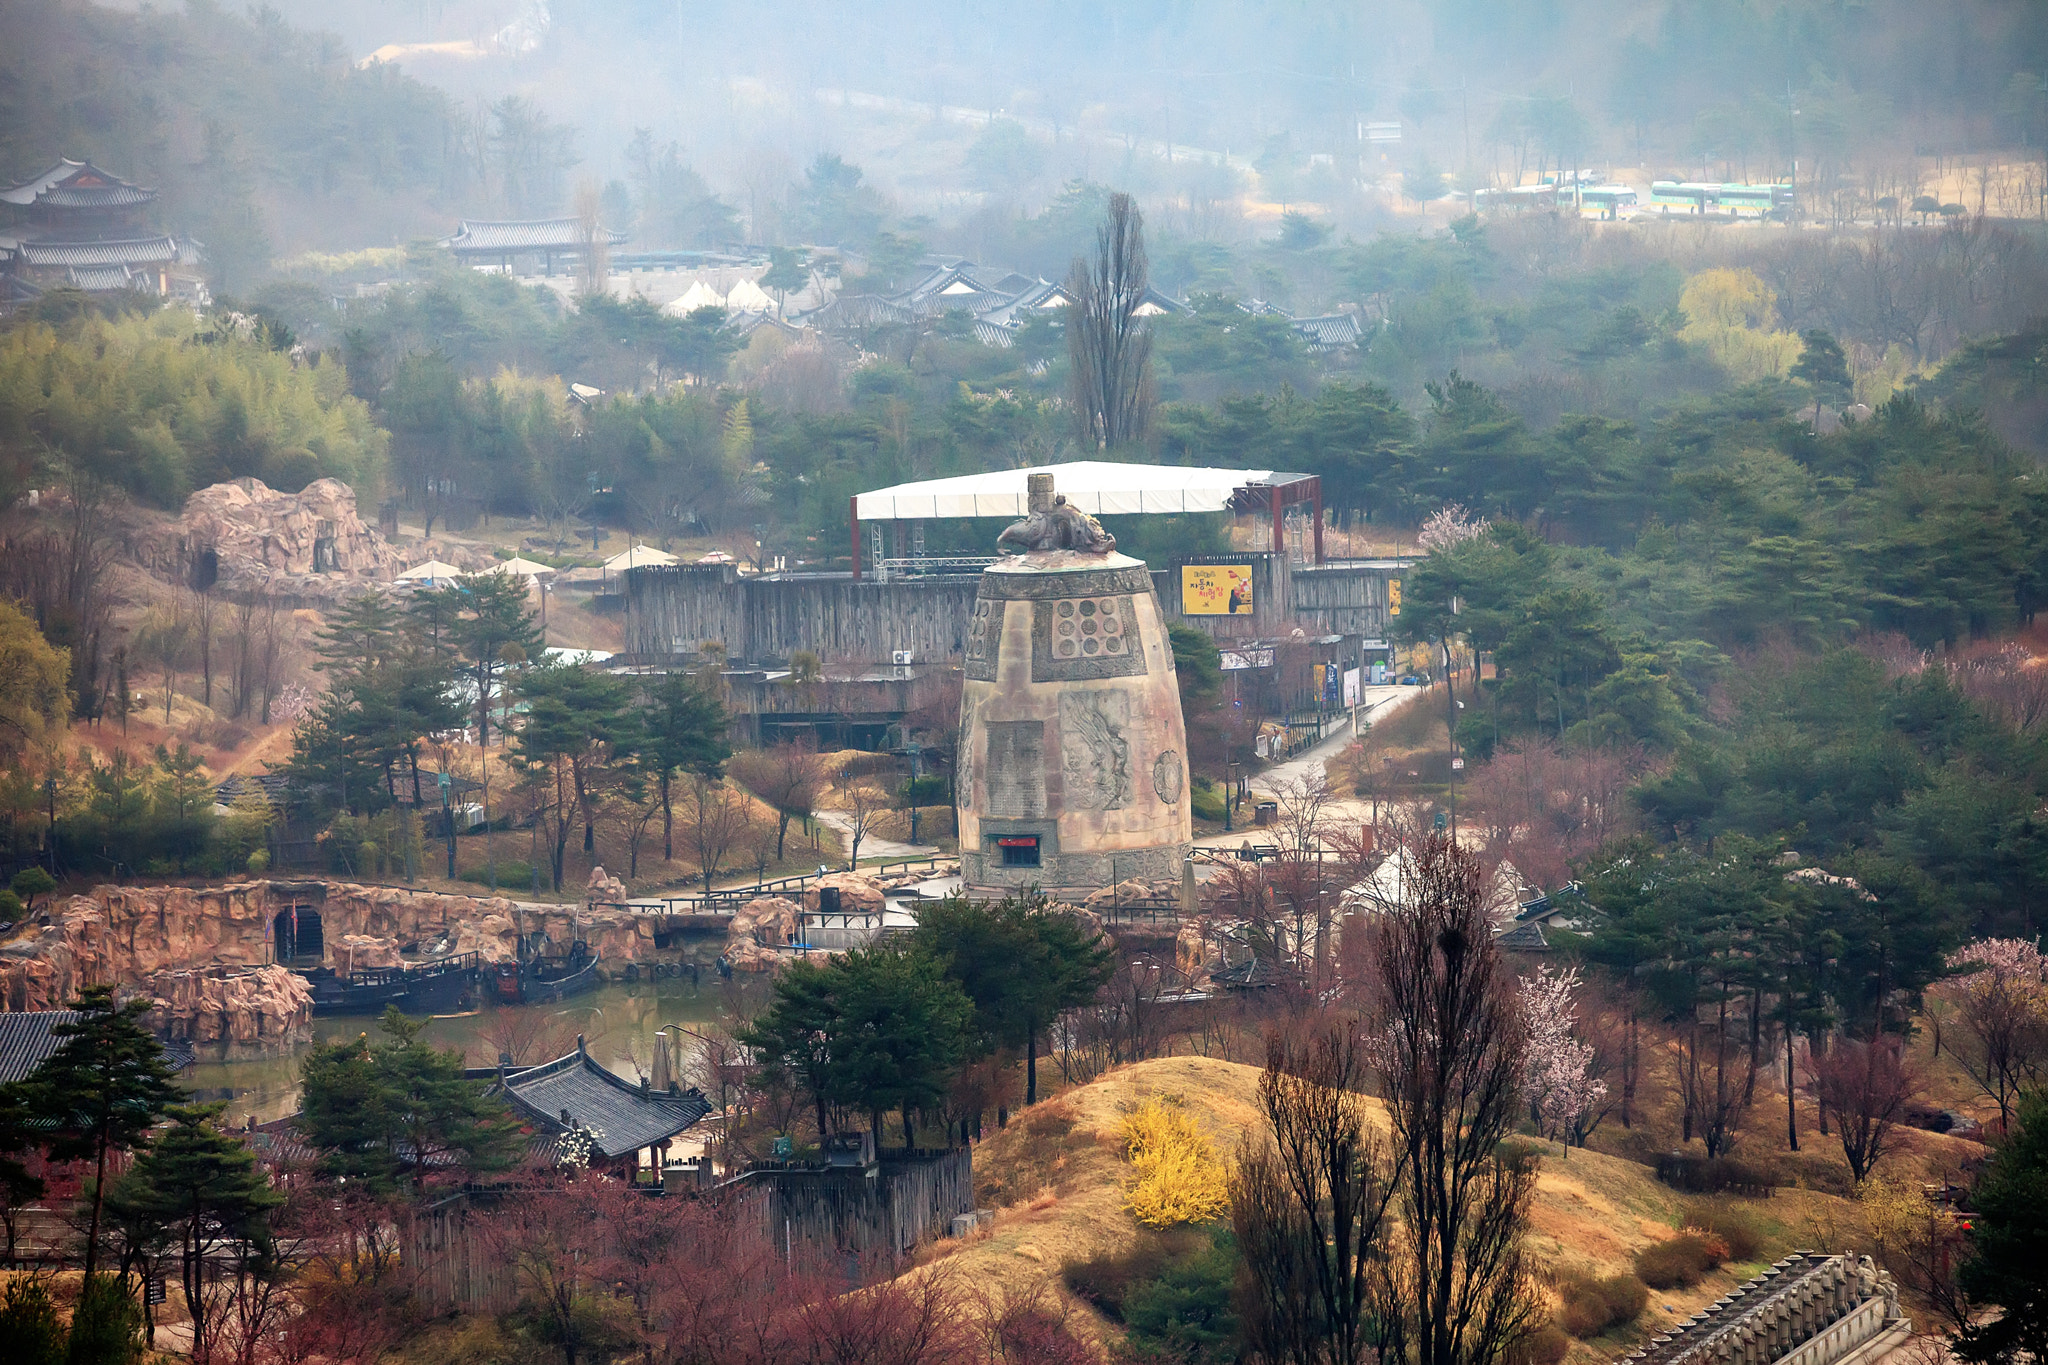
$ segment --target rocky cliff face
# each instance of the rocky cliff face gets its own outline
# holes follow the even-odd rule
[[[209,554],[216,583],[231,593],[257,592],[300,601],[327,601],[363,591],[369,582],[388,582],[410,564],[436,557],[464,568],[486,568],[492,558],[480,548],[430,541],[402,551],[360,516],[354,489],[337,479],[321,479],[292,494],[272,489],[251,477],[205,487],[191,495],[178,521],[139,536],[132,548],[137,561],[172,581],[193,582]]]
[[[39,931],[0,946],[0,1012],[61,1008],[83,986],[113,983],[164,1001],[163,1024],[175,1036],[261,1048],[285,1048],[304,1035],[311,1005],[302,980],[276,962],[277,922],[298,909],[298,943],[307,943],[316,922],[323,942],[322,964],[343,972],[398,963],[400,950],[416,948],[422,955],[477,952],[486,963],[514,959],[521,933],[565,945],[580,936],[591,944],[609,970],[653,957],[655,921],[624,911],[519,903],[503,897],[470,897],[348,883],[301,881],[247,881],[212,887],[102,887],[62,902]]]
[[[305,980],[282,966],[243,969],[220,967],[159,972],[144,980],[137,993],[153,997],[160,1003],[148,1021],[158,1032],[196,1044],[224,1046],[229,1055],[285,1052],[311,1039],[312,994]]]

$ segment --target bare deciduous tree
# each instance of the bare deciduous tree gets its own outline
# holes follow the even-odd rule
[[[740,846],[754,818],[752,807],[744,794],[725,782],[699,774],[692,774],[684,820],[685,835],[690,850],[696,857],[705,889],[707,893],[734,850]]]
[[[1374,927],[1375,988],[1366,1021],[1399,1165],[1404,1233],[1384,1263],[1379,1310],[1387,1357],[1429,1365],[1492,1365],[1539,1324],[1543,1310],[1523,1263],[1522,1239],[1536,1176],[1526,1160],[1503,1154],[1501,1144],[1520,1118],[1526,1035],[1512,975],[1492,940],[1486,906],[1488,877],[1479,859],[1438,834],[1414,841],[1405,904],[1386,906]]]
[[[565,1056],[576,1048],[574,1027],[561,1016],[523,1010],[491,1010],[479,1039],[487,1051],[486,1057],[472,1064],[482,1066],[496,1065],[508,1059],[514,1065],[536,1065]]]
[[[218,600],[210,589],[196,592],[192,617],[193,641],[202,680],[202,703],[211,709],[213,694],[213,652],[219,636],[217,617]]]
[[[1117,448],[1144,435],[1152,399],[1149,360],[1152,339],[1140,311],[1148,290],[1148,269],[1141,213],[1130,195],[1120,192],[1110,197],[1107,220],[1098,230],[1095,260],[1075,257],[1066,288],[1074,300],[1067,311],[1066,325],[1072,370],[1072,400],[1082,441],[1090,449]]]
[[[1232,1221],[1244,1258],[1243,1321],[1247,1339],[1261,1358],[1301,1365],[1349,1365],[1376,1355],[1371,1331],[1377,1306],[1375,1267],[1387,1253],[1388,1214],[1396,1191],[1394,1157],[1367,1117],[1364,1093],[1372,1072],[1356,1029],[1336,1025],[1301,1041],[1272,1037],[1258,1095],[1272,1133],[1264,1141],[1245,1140],[1231,1182]]]
[[[1882,1158],[1893,1128],[1919,1089],[1918,1077],[1905,1060],[1901,1040],[1883,1036],[1870,1042],[1842,1039],[1826,1055],[1809,1059],[1807,1070],[1819,1106],[1836,1118],[1839,1138],[1855,1182],[1861,1185]]]
[[[759,750],[751,750],[733,756],[729,768],[734,777],[777,812],[774,848],[774,859],[780,861],[784,855],[787,828],[792,819],[809,820],[828,781],[825,766],[814,745],[803,741],[789,741]]]
[[[878,784],[864,779],[854,782],[843,791],[844,804],[841,811],[846,821],[845,830],[849,842],[848,869],[857,868],[860,845],[873,830],[884,815],[894,808],[893,798]]]

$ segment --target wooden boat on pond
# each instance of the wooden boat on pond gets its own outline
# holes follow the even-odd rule
[[[325,967],[301,971],[313,994],[313,1014],[378,1015],[391,1004],[412,1015],[442,1014],[467,1007],[477,999],[480,958],[475,952],[405,966],[360,969],[344,974]]]
[[[538,955],[515,962],[500,962],[494,968],[493,997],[499,1004],[543,1004],[554,1003],[592,991],[600,984],[599,955],[591,951],[587,943],[579,940],[563,955]]]

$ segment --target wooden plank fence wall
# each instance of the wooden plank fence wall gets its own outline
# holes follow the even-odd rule
[[[722,642],[733,661],[785,660],[797,651],[811,651],[827,662],[888,663],[896,651],[909,650],[919,663],[958,663],[979,580],[967,575],[856,582],[847,575],[740,577],[732,565],[635,568],[624,575],[627,653],[657,658],[696,651],[705,641]],[[1194,626],[1220,640],[1280,637],[1297,623],[1324,634],[1384,635],[1388,581],[1404,571],[1392,560],[1300,566],[1270,552],[1179,559],[1152,572],[1163,610],[1173,623]],[[1248,616],[1182,616],[1179,567],[1182,562],[1247,564],[1254,573],[1254,613]]]
[[[884,1153],[876,1168],[765,1168],[749,1173],[750,1202],[763,1230],[787,1256],[808,1252],[829,1258],[843,1256],[864,1264],[897,1268],[923,1239],[946,1235],[953,1217],[973,1210],[972,1150],[961,1148],[940,1152]]]
[[[405,1262],[413,1274],[413,1297],[430,1316],[456,1312],[493,1316],[513,1310],[519,1301],[519,1289],[512,1265],[484,1253],[469,1224],[472,1203],[467,1195],[454,1195],[412,1212],[406,1232]]]
[[[850,1262],[854,1267],[897,1271],[920,1241],[948,1234],[952,1218],[973,1209],[972,1149],[885,1151],[876,1166],[863,1168],[756,1167],[723,1188],[784,1255]],[[494,1196],[458,1194],[414,1211],[405,1230],[405,1262],[413,1274],[413,1294],[420,1308],[431,1316],[454,1312],[496,1316],[518,1307],[520,1288],[512,1266],[487,1254],[471,1223],[478,1203]],[[686,1197],[649,1192],[649,1198]]]

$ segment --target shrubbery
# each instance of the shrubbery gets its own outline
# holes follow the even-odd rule
[[[529,862],[518,860],[501,860],[496,865],[496,884],[501,888],[522,888],[531,885],[534,879],[534,869]],[[461,872],[462,881],[483,885],[490,885],[491,873],[488,865]]]
[[[1673,1237],[1644,1248],[1636,1254],[1636,1276],[1648,1287],[1657,1289],[1688,1288],[1698,1283],[1706,1273],[1719,1267],[1730,1256],[1727,1244],[1714,1234],[1695,1231],[1682,1231]]]
[[[1729,1157],[1706,1157],[1680,1152],[1659,1154],[1655,1167],[1657,1178],[1664,1184],[1690,1193],[1707,1194],[1733,1192],[1763,1196],[1769,1194],[1777,1182],[1773,1174],[1762,1166]]]
[[[1125,1118],[1121,1131],[1137,1176],[1128,1194],[1126,1207],[1139,1222],[1153,1227],[1202,1222],[1218,1217],[1229,1207],[1228,1173],[1190,1116],[1169,1099],[1154,1096]]]
[[[1561,1304],[1556,1323],[1566,1332],[1579,1339],[1590,1339],[1613,1327],[1632,1322],[1647,1305],[1647,1287],[1635,1275],[1623,1274],[1602,1278],[1579,1276],[1567,1279],[1559,1285]]]
[[[1755,1213],[1738,1205],[1717,1201],[1699,1201],[1686,1207],[1682,1222],[1684,1228],[1698,1231],[1718,1240],[1726,1249],[1727,1259],[1734,1262],[1752,1262],[1762,1259],[1766,1238],[1761,1221]]]

